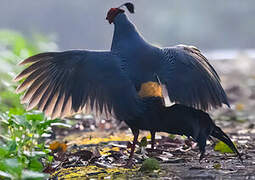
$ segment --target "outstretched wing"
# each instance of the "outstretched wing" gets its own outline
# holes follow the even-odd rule
[[[134,87],[121,68],[121,60],[109,52],[78,50],[71,50],[73,51],[57,52],[49,52],[38,54],[27,59],[20,63],[21,65],[29,63],[33,63],[20,73],[15,79],[17,81],[25,78],[22,84],[19,85],[17,89],[17,93],[27,90],[22,99],[22,103],[28,103],[28,109],[32,109],[36,106],[48,116],[52,118],[60,117],[64,117],[83,110],[94,110],[101,113],[111,114],[112,112],[117,113],[123,117],[128,118],[123,116],[133,116],[137,114],[139,110],[138,98]]]
[[[175,102],[196,108],[203,110],[208,110],[212,108],[216,108],[222,106],[223,103],[229,106],[228,102],[227,97],[220,83],[220,79],[214,68],[210,65],[208,61],[201,53],[198,49],[192,46],[179,45],[179,46],[167,48],[162,49],[163,53],[163,58],[160,71],[158,75],[162,82],[166,84],[168,91],[169,96],[171,101]]]

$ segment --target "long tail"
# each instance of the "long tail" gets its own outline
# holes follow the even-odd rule
[[[222,141],[230,147],[232,151],[236,153],[241,162],[243,161],[243,160],[240,154],[231,140],[219,127],[215,125],[215,127],[214,127],[212,132],[211,135],[212,136]]]

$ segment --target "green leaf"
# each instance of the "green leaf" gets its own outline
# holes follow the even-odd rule
[[[29,160],[27,156],[25,155],[20,155],[19,160],[26,168],[29,163]]]
[[[14,116],[16,121],[18,121],[20,124],[22,126],[29,130],[32,128],[31,122],[28,121],[24,115],[20,115],[18,116]]]
[[[140,147],[146,147],[148,143],[147,140],[147,138],[145,137],[143,137],[140,142],[140,144],[139,142]]]
[[[29,165],[29,169],[35,171],[42,171],[43,170],[43,166],[41,162],[36,158],[32,158],[30,161]]]
[[[47,154],[43,151],[33,151],[33,155],[38,156],[43,156]]]
[[[49,175],[44,173],[37,172],[28,170],[24,170],[22,173],[22,179],[27,179],[31,180],[40,179],[45,179],[49,178]]]
[[[9,148],[9,152],[11,152],[16,151],[17,147],[17,145],[16,141],[11,141],[8,146]]]
[[[35,112],[31,113],[27,113],[26,115],[26,119],[28,120],[37,121],[43,121],[44,119],[44,115],[41,113],[33,111]]]
[[[175,139],[176,135],[172,134],[170,134],[167,136],[171,139]]]
[[[14,115],[23,115],[25,112],[25,110],[20,108],[10,108],[9,110],[9,114],[8,112],[9,116]]]
[[[54,157],[52,156],[48,156],[47,158],[49,163],[51,163],[52,162]]]
[[[0,122],[8,125],[9,123],[8,119],[9,119],[8,115],[5,113],[1,113],[0,116]]]
[[[5,140],[7,141],[11,141],[11,138],[9,136],[1,135],[0,133],[0,137]]]
[[[0,146],[0,159],[3,159],[7,154],[8,156],[8,151],[7,147],[4,147]]]
[[[159,162],[154,158],[149,158],[145,160],[142,165],[140,169],[140,171],[145,172],[152,172],[152,171],[160,169]]]
[[[62,123],[52,123],[51,126],[60,126],[68,128],[71,128],[72,126],[68,124]]]
[[[44,128],[51,125],[52,123],[56,123],[59,122],[59,119],[55,119],[53,120],[45,120],[40,122],[40,126],[44,127]]]
[[[216,163],[212,166],[216,169],[219,170],[221,168],[221,164],[220,163]]]
[[[1,178],[1,177],[6,178],[14,179],[12,178],[14,177],[10,174],[0,170],[0,180]]]
[[[12,115],[12,116],[11,120],[17,125],[23,126],[27,126],[28,122],[26,120],[24,116],[20,115]]]
[[[0,162],[0,170],[4,171],[5,172],[9,173],[16,177],[20,177],[21,176],[22,168],[23,168],[21,163],[20,162],[19,163],[17,159],[13,158],[14,159],[5,159],[1,161]]]
[[[235,153],[230,149],[232,148],[228,148],[230,147],[224,143],[225,142],[220,141],[215,145],[214,150],[217,151],[218,151],[222,153]]]
[[[20,167],[20,164],[17,159],[5,159],[5,163],[8,168],[14,168],[15,169]]]

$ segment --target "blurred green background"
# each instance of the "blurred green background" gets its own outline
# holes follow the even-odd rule
[[[15,90],[17,83],[14,83],[12,80],[17,73],[21,71],[22,68],[17,65],[19,61],[42,51],[53,50],[57,50],[57,45],[54,43],[46,36],[34,33],[30,38],[27,38],[23,35],[17,31],[11,30],[0,30],[0,60],[1,64],[0,69],[0,112],[4,112],[9,110],[9,108],[14,108],[23,109],[23,106],[19,103],[20,95],[15,94]]]

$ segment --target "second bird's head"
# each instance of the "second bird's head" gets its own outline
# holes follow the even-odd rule
[[[125,3],[120,6],[116,8],[112,8],[108,11],[106,19],[111,24],[114,20],[117,15],[125,12],[126,11],[120,8],[124,6],[128,9],[128,10],[130,13],[134,13],[134,6],[133,4],[129,2],[130,3]]]

